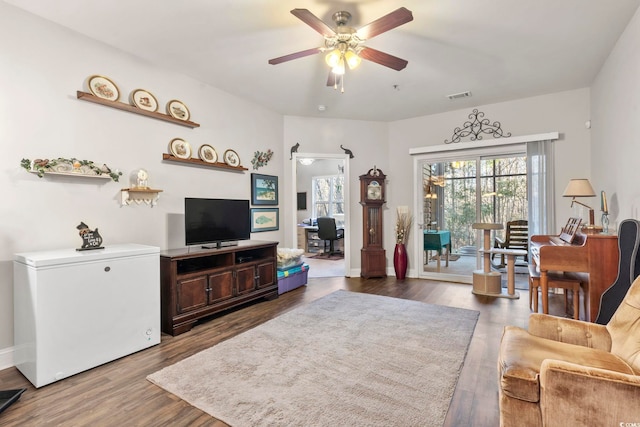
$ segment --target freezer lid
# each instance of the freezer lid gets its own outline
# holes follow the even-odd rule
[[[73,249],[63,249],[44,251],[19,253],[15,254],[14,261],[23,264],[34,267],[40,267],[62,265],[83,262],[92,262],[132,256],[151,255],[159,255],[160,249],[159,247],[136,244],[117,244],[115,245],[107,245],[104,249],[100,249],[80,251]]]

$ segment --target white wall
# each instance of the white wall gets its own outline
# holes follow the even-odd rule
[[[592,131],[593,153],[591,166],[594,180],[601,184],[600,189],[606,191],[610,212],[611,226],[614,231],[621,220],[640,217],[640,168],[638,164],[640,157],[640,51],[638,43],[640,39],[640,9],[634,15],[597,77],[592,87]]]
[[[158,69],[151,64],[98,43],[0,2],[0,121],[0,138],[3,150],[0,160],[0,193],[3,197],[0,215],[0,369],[11,363],[10,355],[13,344],[13,285],[12,262],[14,253],[57,248],[78,247],[82,244],[75,227],[82,221],[101,232],[105,245],[128,242],[159,246],[163,249],[184,246],[183,217],[183,197],[250,198],[250,170],[243,173],[163,162],[162,154],[167,153],[170,139],[179,137],[188,141],[196,152],[201,143],[212,144],[221,156],[225,149],[232,148],[238,153],[244,166],[249,168],[255,151],[275,150],[273,159],[257,172],[281,176],[285,156],[282,151],[283,120],[282,116],[182,75]],[[201,128],[193,129],[78,100],[75,91],[84,90],[83,81],[93,73],[108,76],[119,86],[123,103],[134,88],[145,88],[155,95],[162,109],[170,99],[181,99],[190,109],[192,120],[201,124]],[[21,158],[51,158],[74,157],[106,164],[125,173],[120,182],[50,177],[39,178],[20,167]],[[128,176],[133,169],[145,167],[150,172],[150,186],[164,190],[156,207],[141,206],[119,207],[120,189],[129,186]],[[285,232],[281,231],[252,234],[253,239],[282,241]]]
[[[590,178],[590,134],[584,123],[589,119],[589,89],[581,89],[496,104],[486,105],[477,107],[491,123],[498,120],[505,132],[511,132],[512,136],[519,136],[544,133],[556,131],[560,132],[560,140],[555,143],[556,215],[557,223],[564,223],[568,217],[579,214],[571,210],[569,201],[560,197],[569,179],[579,177]],[[413,183],[413,160],[409,154],[409,149],[413,148],[444,144],[444,140],[450,140],[455,127],[462,127],[473,109],[465,109],[440,114],[393,122],[389,126],[389,167],[387,173],[389,184],[387,196],[387,204],[392,213],[385,218],[385,236],[391,236],[385,240],[388,260],[394,245],[395,208],[400,205],[413,206],[413,186],[406,183]],[[409,266],[410,274],[415,274],[412,270],[417,268],[412,256],[414,251],[410,251]],[[600,189],[601,183],[592,180],[595,189]],[[416,244],[410,240],[409,245]]]

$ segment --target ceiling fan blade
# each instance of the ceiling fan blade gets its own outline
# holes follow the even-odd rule
[[[413,20],[412,12],[405,8],[402,7],[364,26],[357,30],[356,34],[361,38],[366,40],[404,24]]]
[[[323,36],[328,37],[334,36],[335,33],[334,30],[313,14],[307,9],[294,9],[290,12],[298,18],[311,27]]]
[[[321,48],[313,48],[283,56],[276,58],[271,59],[267,62],[272,65],[276,65],[281,63],[311,55],[321,52]]]
[[[357,54],[362,58],[379,64],[393,69],[399,71],[403,69],[408,65],[408,61],[383,52],[369,47],[365,47]]]

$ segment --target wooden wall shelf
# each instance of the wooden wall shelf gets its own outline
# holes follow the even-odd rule
[[[177,119],[169,115],[156,112],[146,111],[131,105],[116,101],[112,101],[100,98],[88,93],[81,91],[77,91],[77,98],[86,101],[102,105],[137,114],[161,120],[186,127],[195,128],[200,127],[200,124],[190,121]]]
[[[140,204],[144,204],[148,205],[152,207],[156,205],[159,199],[159,195],[163,190],[158,189],[144,188],[126,188],[121,190],[121,205],[125,206],[129,205],[133,203]]]
[[[65,172],[45,171],[42,176],[63,176],[77,178],[102,179],[100,180],[109,180],[112,178],[108,174],[104,174],[100,175],[93,173],[94,174],[83,173],[69,172]],[[34,174],[38,174],[39,172],[35,170],[30,170],[29,172]]]
[[[163,160],[175,162],[188,164],[198,166],[204,166],[208,167],[221,169],[238,172],[243,172],[248,170],[247,168],[240,166],[231,166],[221,162],[211,163],[206,162],[200,159],[193,158],[187,159],[182,159],[169,154],[163,153]]]

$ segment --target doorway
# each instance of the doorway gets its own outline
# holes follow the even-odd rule
[[[329,277],[346,276],[350,266],[349,248],[348,181],[348,155],[315,154],[311,153],[293,153],[294,174],[293,187],[295,196],[293,200],[297,202],[294,207],[296,247],[305,251],[304,260],[310,267],[308,277]],[[334,219],[338,230],[344,237],[333,242],[334,252],[330,253],[330,242],[319,239],[317,217],[330,217]]]

